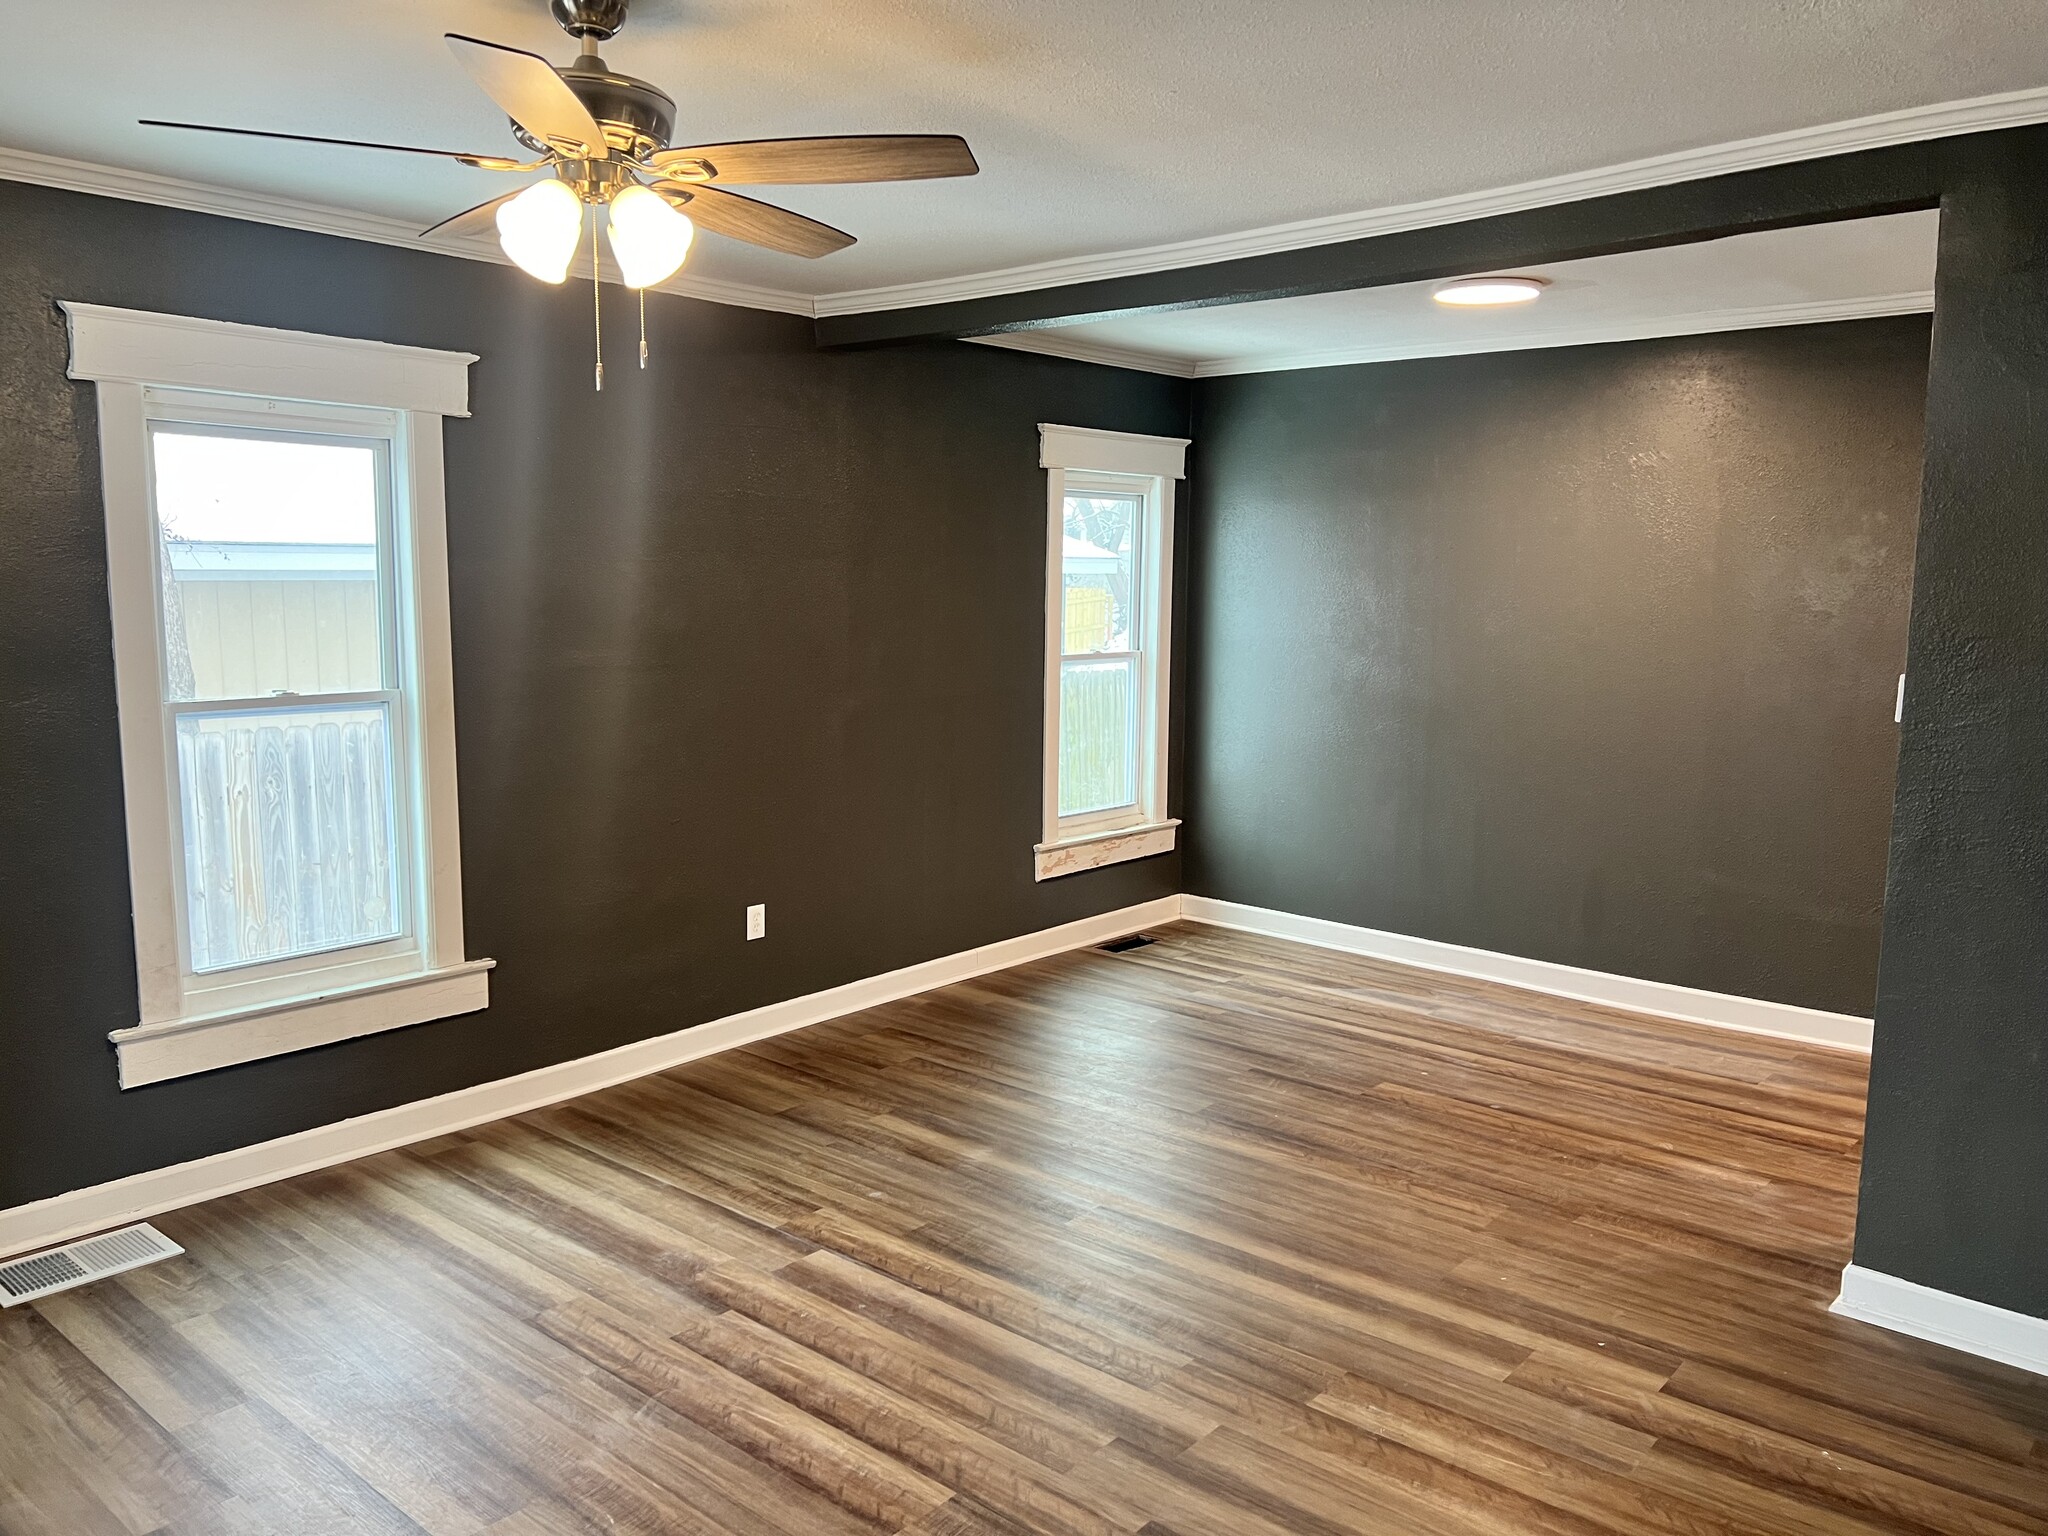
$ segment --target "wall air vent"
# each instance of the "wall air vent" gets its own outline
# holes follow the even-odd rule
[[[0,1263],[0,1304],[11,1307],[185,1252],[149,1223],[140,1223],[61,1247]]]

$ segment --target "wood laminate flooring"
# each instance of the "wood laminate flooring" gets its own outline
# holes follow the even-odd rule
[[[1143,1536],[1960,1533],[2048,1533],[2048,1382],[1828,1315],[1850,1241],[1865,1075],[1857,1055],[1684,1026],[1190,924],[1133,953],[1081,952],[955,986],[546,1110],[159,1218],[188,1256],[0,1315],[0,1529],[12,1536],[681,1533]]]

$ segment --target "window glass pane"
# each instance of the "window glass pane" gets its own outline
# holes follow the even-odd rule
[[[1061,668],[1059,815],[1072,816],[1134,804],[1137,779],[1133,725],[1137,663],[1132,657],[1119,659],[1062,661]]]
[[[1066,495],[1063,508],[1063,654],[1132,651],[1136,620],[1137,537],[1144,501],[1135,495]]]
[[[176,701],[381,690],[384,685],[384,629],[378,571],[379,454],[361,442],[316,443],[284,439],[159,429],[152,434],[156,510],[161,539],[168,698]]]
[[[178,772],[184,835],[192,970],[202,972],[398,936],[397,865],[388,706],[375,704],[180,714],[177,724]]]

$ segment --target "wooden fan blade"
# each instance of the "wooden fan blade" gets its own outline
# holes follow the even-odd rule
[[[211,125],[144,119],[139,125],[304,143],[320,144],[398,152],[454,159],[483,169],[508,170],[521,168],[521,162],[502,157],[394,144]]]
[[[809,258],[825,256],[855,243],[854,236],[804,216],[708,185],[661,182],[654,189],[699,225],[722,235],[784,253]]]
[[[708,181],[724,184],[818,184],[883,182],[974,175],[979,167],[965,140],[955,135],[868,135],[763,140],[670,149],[649,156],[648,165],[690,181],[689,162],[700,162],[709,168]]]
[[[444,34],[447,45],[478,85],[507,115],[538,140],[573,158],[609,159],[610,149],[598,122],[553,67],[539,55],[456,34]]]
[[[487,232],[495,227],[495,215],[498,208],[525,189],[521,188],[460,212],[423,231],[422,238],[438,236],[469,236]]]

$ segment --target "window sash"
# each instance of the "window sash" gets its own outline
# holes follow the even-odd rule
[[[172,780],[174,867],[179,877],[176,905],[179,937],[189,991],[259,990],[265,982],[281,978],[291,980],[357,959],[404,959],[418,955],[413,899],[413,820],[407,786],[411,747],[405,735],[405,696],[396,689],[340,695],[292,696],[230,701],[182,701],[170,706],[166,744]],[[182,778],[185,757],[178,740],[179,722],[194,716],[231,719],[335,713],[368,705],[382,707],[385,738],[385,787],[388,797],[390,879],[387,894],[393,910],[393,933],[299,949],[284,955],[199,967],[192,927],[186,788]]]
[[[172,909],[183,1012],[212,1012],[400,975],[421,969],[424,955],[417,863],[418,789],[421,780],[415,699],[406,684],[410,654],[401,589],[408,575],[399,561],[400,488],[406,471],[398,419],[393,412],[153,388],[145,388],[143,453],[150,556],[154,576],[156,684],[161,705]],[[245,698],[176,700],[171,698],[167,616],[163,610],[165,546],[158,511],[155,440],[158,432],[366,448],[374,454],[376,593],[381,689],[288,691]],[[386,707],[394,935],[201,969],[194,946],[185,794],[178,737],[179,721],[188,715],[312,711],[373,702]]]
[[[403,689],[385,689],[301,694],[288,692],[251,697],[165,701],[164,708],[174,716],[193,713],[228,713],[248,711],[273,711],[303,706],[317,708],[384,701],[403,701]]]
[[[156,566],[159,685],[161,697],[171,704],[168,616],[162,609],[163,593],[171,574],[163,569],[164,541],[158,510],[155,440],[159,433],[363,448],[374,454],[375,578],[381,687],[392,689],[400,687],[399,576],[397,556],[396,431],[390,423],[381,434],[367,435],[343,428],[377,425],[376,414],[336,410],[336,415],[310,414],[317,408],[301,406],[273,418],[238,404],[215,404],[186,397],[151,399],[147,407],[146,467],[152,559]],[[311,690],[286,695],[309,698],[334,696],[334,691]]]
[[[1068,474],[1060,496],[1061,533],[1064,537],[1065,502],[1078,499],[1115,499],[1133,503],[1131,539],[1131,588],[1126,597],[1127,611],[1124,632],[1134,649],[1117,652],[1072,652],[1064,650],[1067,589],[1063,548],[1058,579],[1062,620],[1060,628],[1063,659],[1092,655],[1140,655],[1147,617],[1146,564],[1149,552],[1147,535],[1152,503],[1151,487],[1137,488],[1123,477],[1092,477]]]
[[[1138,652],[1109,655],[1090,654],[1062,659],[1060,682],[1061,734],[1059,745],[1061,820],[1063,825],[1140,811],[1143,794],[1140,731],[1142,719],[1142,665]],[[1122,740],[1115,744],[1115,763],[1091,762],[1087,741],[1069,737],[1068,705],[1078,689],[1068,687],[1073,671],[1084,668],[1097,671],[1103,679],[1121,676]],[[1106,781],[1116,786],[1100,803],[1065,810],[1072,789],[1074,798],[1099,798],[1082,794],[1088,786]],[[1105,695],[1113,698],[1116,688],[1096,688],[1097,707],[1115,707]]]
[[[1049,844],[1164,820],[1164,743],[1165,687],[1155,653],[1165,637],[1155,632],[1165,608],[1163,584],[1171,579],[1160,558],[1169,546],[1164,533],[1166,486],[1160,477],[1049,468],[1048,605],[1045,772],[1045,840]],[[1135,499],[1129,650],[1071,653],[1065,649],[1065,570],[1063,547],[1067,499],[1095,495]],[[1131,675],[1126,764],[1133,795],[1118,805],[1070,813],[1062,813],[1064,678],[1069,662],[1127,662]]]

